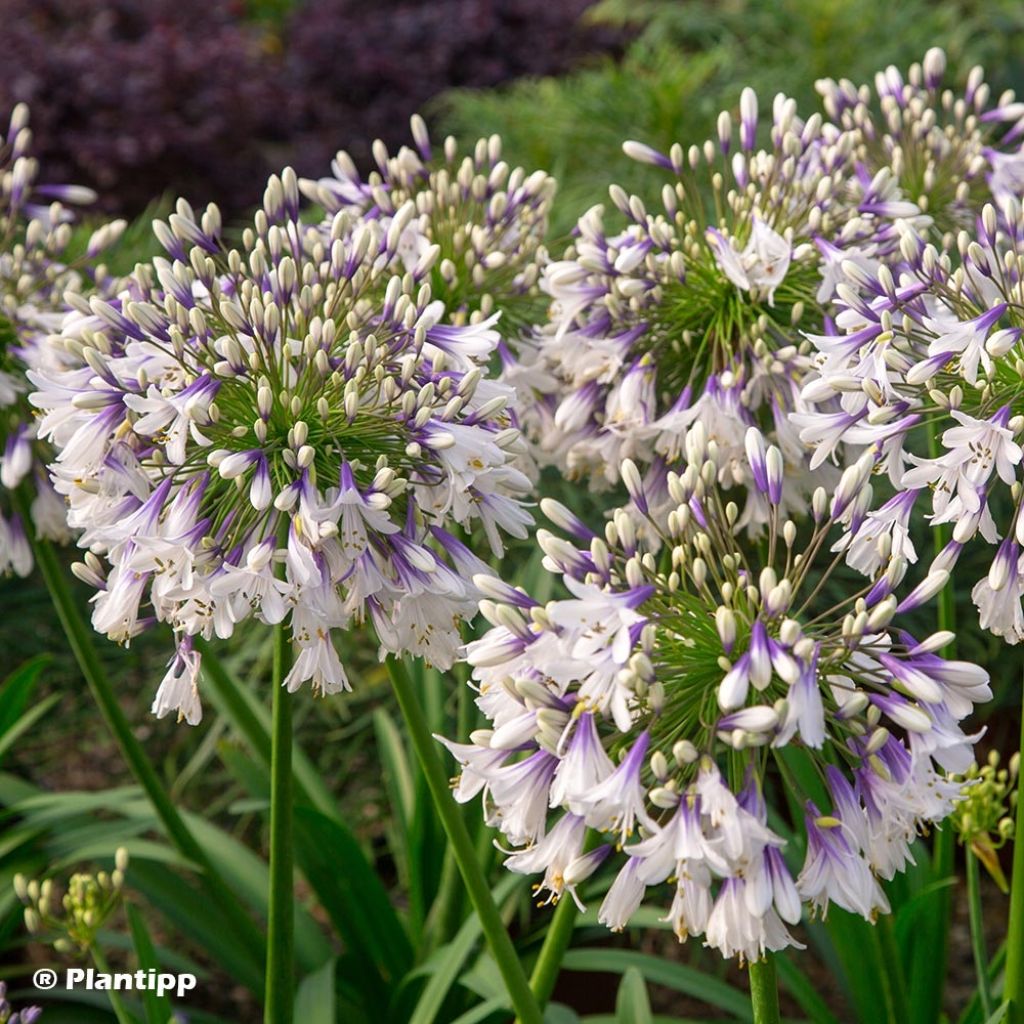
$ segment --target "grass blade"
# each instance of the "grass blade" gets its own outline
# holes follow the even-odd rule
[[[335,989],[335,972],[338,960],[333,958],[324,963],[319,969],[303,978],[297,989],[294,1007],[294,1020],[303,1024],[336,1024]]]
[[[752,1022],[752,1010],[746,994],[719,980],[689,966],[669,961],[639,951],[616,949],[577,949],[567,951],[563,960],[563,970],[606,972],[622,974],[631,967],[636,968],[648,982],[663,985],[702,1001],[707,1004],[726,1011],[743,1021]]]
[[[644,977],[636,967],[629,967],[623,975],[616,997],[616,1016],[619,1024],[652,1024],[652,1013]]]
[[[139,968],[146,971],[160,969],[154,946],[142,915],[134,905],[126,902],[125,911]],[[147,1024],[167,1024],[172,1015],[172,1006],[168,999],[151,990],[144,990],[142,997]]]
[[[780,982],[814,1024],[839,1024],[839,1019],[833,1014],[824,1000],[818,993],[812,981],[783,953],[776,956],[776,965]]]
[[[480,920],[474,915],[470,915],[460,928],[453,941],[439,951],[432,960],[435,967],[407,1024],[432,1024],[438,1019],[438,1015],[448,993],[458,978],[467,959],[481,936]],[[524,880],[514,875],[508,875],[493,889],[493,897],[496,905],[501,908]]]

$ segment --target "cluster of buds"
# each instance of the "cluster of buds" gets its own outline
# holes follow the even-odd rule
[[[82,253],[74,253],[73,216],[67,204],[88,204],[96,198],[91,190],[78,186],[41,184],[38,180],[38,163],[31,155],[32,136],[28,110],[23,103],[14,108],[6,135],[0,135],[0,447],[0,571],[26,576],[33,566],[26,524],[11,506],[10,492],[26,483],[33,493],[31,509],[34,530],[41,536],[62,541],[69,539],[61,502],[55,494],[46,476],[47,448],[39,442],[27,398],[26,370],[44,358],[42,338],[59,327],[67,307],[64,296],[70,290],[81,292],[109,286],[104,268],[96,262],[98,256],[118,239],[125,225],[121,220],[104,225],[92,233]]]
[[[855,138],[854,154],[862,173],[850,183],[857,189],[881,170],[889,173],[902,194],[930,218],[935,240],[951,249],[957,230],[972,227],[978,212],[988,197],[1019,196],[1024,189],[1024,155],[994,148],[1012,143],[1024,129],[1024,108],[1008,90],[990,107],[990,91],[981,66],[970,70],[962,95],[943,87],[947,58],[941,49],[932,48],[920,63],[910,66],[906,79],[893,65],[875,75],[874,91],[869,85],[856,86],[848,80],[823,79],[815,84],[830,120]],[[1007,122],[1011,128],[998,138]]]
[[[891,878],[912,860],[910,847],[919,831],[949,815],[961,791],[948,772],[964,772],[972,762],[973,740],[959,723],[991,695],[985,670],[938,655],[953,637],[944,631],[918,641],[893,621],[930,598],[949,578],[941,571],[898,598],[907,560],[891,548],[859,590],[841,578],[841,558],[822,568],[816,558],[862,505],[873,461],[868,456],[846,470],[831,497],[821,488],[812,495],[810,521],[800,528],[782,508],[783,454],[752,427],[744,437],[744,470],[765,503],[769,539],[759,547],[738,531],[739,509],[719,483],[724,455],[698,422],[687,435],[682,471],[668,474],[671,511],[654,513],[637,465],[626,460],[621,472],[632,506],[614,511],[601,537],[562,505],[542,502],[547,517],[570,536],[538,532],[547,570],[562,576],[570,596],[543,604],[495,578],[480,578],[481,611],[494,627],[466,652],[488,727],[449,747],[463,767],[455,793],[463,802],[482,792],[485,817],[512,847],[505,864],[510,871],[544,875],[537,888],[557,900],[618,852],[624,862],[600,909],[599,920],[614,930],[624,928],[651,887],[670,881],[673,895],[667,918],[680,939],[697,934],[725,956],[753,960],[797,941],[788,928],[800,921],[804,903],[823,915],[832,903],[871,920],[889,907],[879,880]],[[769,800],[786,826],[768,827]],[[793,863],[794,848],[807,850],[802,867]],[[594,846],[587,831],[605,836]]]
[[[962,796],[953,811],[952,826],[963,843],[976,855],[1005,894],[1010,889],[999,861],[998,851],[1015,836],[1015,810],[1018,800],[1019,752],[1014,752],[1006,767],[1000,767],[999,751],[992,750],[985,765],[972,764],[962,779]]]
[[[138,267],[117,297],[74,302],[79,312],[50,343],[70,364],[31,372],[41,433],[59,452],[50,470],[87,554],[76,573],[95,588],[93,626],[113,639],[126,643],[154,617],[171,624],[180,642],[154,703],[154,712],[200,721],[196,635],[226,637],[250,615],[269,625],[288,620],[298,654],[286,682],[292,691],[308,680],[319,693],[337,692],[349,685],[333,638],[368,617],[385,651],[421,655],[442,668],[452,664],[462,616],[474,610],[478,594],[470,579],[486,566],[454,533],[480,526],[496,556],[502,552],[502,534],[524,536],[531,519],[521,503],[530,481],[510,464],[522,446],[506,410],[512,390],[487,378],[486,365],[500,338],[488,321],[454,326],[429,284],[439,250],[428,248],[410,270],[402,270],[397,249],[416,212],[410,200],[387,223],[337,212],[329,233],[300,221],[298,181],[288,170],[268,183],[263,206],[235,249],[227,247],[214,205],[198,215],[186,202],[154,229],[168,256]]]
[[[1021,435],[1024,430],[1024,318],[1020,313],[1024,271],[1024,215],[1018,200],[1004,200],[1001,215],[993,204],[984,205],[975,233],[960,231],[951,253],[909,232],[903,237],[899,264],[869,267],[843,262],[846,279],[838,288],[833,334],[808,336],[818,351],[815,376],[803,388],[806,399],[820,403],[818,413],[795,418],[802,439],[815,448],[812,466],[844,446],[868,446],[897,493],[884,506],[851,524],[856,536],[850,550],[882,531],[904,534],[915,505],[928,503],[932,526],[952,525],[952,539],[933,566],[950,571],[966,544],[977,535],[999,546],[987,576],[972,590],[983,627],[1015,644],[1024,638],[1024,567],[1021,563],[1024,523],[1021,513]],[[1011,512],[1008,521],[997,523],[1000,503],[990,501],[997,492],[1006,495]],[[938,450],[929,450],[930,437],[938,440]]]
[[[86,956],[95,944],[98,933],[121,904],[124,881],[129,861],[127,850],[122,847],[115,852],[115,869],[111,872],[101,871],[95,874],[75,873],[70,879],[66,890],[57,907],[52,879],[28,880],[21,874],[15,875],[14,886],[16,895],[25,908],[24,917],[27,930],[34,935],[44,934],[52,936],[52,945],[58,952],[78,956]]]
[[[556,185],[554,179],[540,169],[528,175],[521,167],[512,168],[501,158],[501,139],[496,135],[478,141],[471,155],[460,156],[454,137],[445,138],[440,154],[434,152],[423,118],[414,114],[410,125],[415,148],[402,146],[393,157],[380,139],[372,146],[376,169],[363,180],[349,154],[341,150],[331,165],[334,177],[299,181],[303,193],[327,212],[322,231],[329,236],[334,215],[344,210],[389,228],[397,213],[412,204],[413,216],[403,222],[396,250],[406,271],[413,272],[423,259],[431,260],[429,279],[435,298],[442,300],[453,323],[476,323],[500,311],[499,329],[507,337],[526,330],[544,315],[537,285],[541,266],[546,262],[545,237]]]
[[[892,198],[889,177],[882,173],[851,203],[852,137],[814,115],[805,122],[797,116],[795,102],[780,95],[773,101],[768,148],[757,148],[758,100],[749,88],[741,95],[738,139],[729,113],[719,116],[717,137],[686,149],[677,143],[667,155],[636,142],[625,143],[626,153],[675,177],[663,187],[659,209],[650,212],[642,199],[612,185],[609,195],[626,229],[608,231],[602,206],[593,208],[580,219],[575,242],[565,257],[548,265],[541,282],[554,301],[531,366],[536,401],[524,420],[542,455],[597,487],[618,484],[621,461],[628,457],[660,474],[680,457],[687,431],[700,422],[723,452],[723,482],[748,483],[739,477],[744,433],[753,424],[772,433],[792,464],[792,507],[805,503],[813,485],[801,477],[805,454],[787,415],[805,409],[799,388],[810,366],[800,328],[822,324],[821,306],[831,295],[840,253],[853,250],[872,256],[892,249],[898,240],[893,221],[920,214],[915,205]]]

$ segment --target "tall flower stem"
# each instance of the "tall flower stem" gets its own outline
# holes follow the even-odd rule
[[[255,925],[191,832],[166,791],[121,708],[92,641],[92,632],[82,617],[60,561],[52,545],[47,541],[32,537],[30,511],[24,495],[16,491],[15,502],[33,546],[36,564],[40,570],[72,651],[94,699],[133,776],[146,795],[167,836],[178,851],[201,871],[205,892],[240,942],[258,962],[263,954],[263,941]]]
[[[780,1024],[780,1015],[776,969],[773,953],[767,953],[761,960],[751,961],[748,968],[754,1024]]]
[[[530,985],[538,1002],[543,1008],[551,997],[565,953],[571,941],[578,911],[575,901],[568,895],[563,895],[550,921],[540,953],[530,978]]]
[[[112,988],[106,992],[118,1024],[133,1024],[134,1019],[128,1012],[118,991]],[[111,972],[110,967],[98,945],[94,944],[89,951],[98,972],[109,976]]]
[[[265,1024],[288,1024],[292,1021],[294,1000],[294,936],[292,818],[292,729],[291,698],[282,685],[290,655],[290,642],[286,635],[286,628],[283,624],[276,627],[273,682],[271,772],[270,843],[270,886],[266,957]]]
[[[952,887],[940,884],[954,876],[955,867],[955,837],[953,828],[948,824],[935,830],[932,847],[932,871],[934,880],[941,886],[929,899],[922,931],[932,936],[932,941],[920,943],[912,962],[907,986],[923,1009],[921,1017],[938,1019],[941,1009],[949,956],[949,930],[952,907]],[[955,597],[952,585],[946,585],[937,596],[937,629],[955,631],[956,620]],[[935,556],[940,555],[949,539],[949,529],[944,526],[932,526],[932,533]],[[928,439],[929,456],[934,459],[941,455],[942,449],[938,431],[932,426]],[[955,656],[955,647],[951,644],[940,653],[948,657]]]
[[[1014,838],[1009,917],[1007,936],[1007,949],[1003,996],[1009,1007],[1007,1018],[1008,1024],[1024,1024],[1024,801],[1018,795]],[[1024,753],[1024,713],[1022,713],[1020,750]]]
[[[987,1021],[993,1013],[992,997],[989,981],[989,965],[984,936],[980,888],[979,860],[968,846],[965,853],[970,928],[972,947],[983,1019]]]
[[[520,1024],[542,1024],[542,1014],[486,881],[462,815],[450,792],[446,775],[425,719],[423,711],[405,667],[396,658],[387,658],[387,665],[393,688],[436,809],[442,823],[471,901],[479,919],[483,933],[503,978],[514,1010]]]
[[[292,645],[286,624],[281,622],[275,628],[274,638],[272,684],[270,846],[268,918],[264,1018],[265,1024],[292,1024],[294,1009],[294,899],[292,749],[293,741],[292,698],[283,685],[291,665]],[[281,531],[281,545],[287,544],[287,522],[285,518]]]

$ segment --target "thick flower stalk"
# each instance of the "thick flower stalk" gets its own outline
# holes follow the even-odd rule
[[[538,379],[535,404],[527,420],[537,448],[551,460],[597,488],[617,483],[622,460],[628,457],[651,469],[664,494],[664,466],[678,459],[688,430],[699,422],[722,450],[723,483],[742,483],[744,431],[754,424],[774,435],[795,472],[786,493],[802,504],[813,488],[803,476],[804,451],[787,420],[788,412],[804,408],[799,389],[809,365],[799,327],[822,323],[821,305],[831,296],[841,251],[850,246],[873,255],[896,244],[893,218],[918,215],[915,205],[890,199],[888,174],[883,171],[857,205],[848,202],[853,137],[823,123],[819,114],[800,121],[793,101],[779,95],[774,101],[767,148],[757,149],[758,102],[749,88],[741,97],[738,145],[729,113],[720,115],[717,138],[686,150],[677,144],[667,156],[635,141],[624,144],[627,154],[663,169],[675,180],[665,185],[657,210],[614,185],[609,192],[624,230],[608,228],[602,206],[593,208],[578,221],[578,237],[564,259],[549,264],[541,281],[553,298],[551,320],[540,342],[539,363],[551,376],[546,388]],[[743,513],[763,523],[763,506]]]
[[[41,537],[61,541],[70,540],[63,505],[48,481],[45,466],[52,453],[38,438],[32,410],[27,401],[26,369],[36,365],[43,356],[42,338],[58,328],[68,308],[64,294],[103,286],[107,283],[105,271],[95,258],[118,238],[125,224],[121,221],[106,224],[91,235],[82,253],[73,253],[73,214],[65,204],[91,203],[96,197],[91,190],[78,186],[40,184],[39,167],[32,155],[28,108],[20,104],[13,110],[6,136],[0,136],[0,447],[0,571],[25,576],[31,571],[33,559],[25,522],[10,506],[10,492],[27,482],[32,488],[32,526]]]
[[[977,582],[972,593],[983,627],[1015,644],[1024,638],[1024,567],[1021,563],[1024,523],[1021,513],[1021,435],[1024,430],[1024,318],[1021,314],[1024,223],[1019,200],[1003,197],[1000,214],[992,203],[984,206],[975,235],[961,230],[953,253],[943,253],[910,231],[902,238],[902,258],[895,267],[842,264],[848,280],[838,288],[834,333],[809,338],[818,350],[817,377],[806,385],[804,394],[812,401],[832,396],[840,405],[834,413],[793,417],[804,440],[815,448],[812,465],[828,457],[840,443],[868,446],[888,475],[890,498],[852,525],[846,553],[852,567],[872,567],[871,547],[884,534],[912,560],[916,557],[906,529],[916,507],[935,526],[949,524],[953,535],[933,567],[951,571],[967,543],[977,536],[997,547],[987,577]],[[928,436],[938,437],[939,451],[928,452]]]
[[[299,189],[293,173],[269,181],[263,206],[237,249],[226,245],[215,206],[198,215],[182,201],[168,223],[154,226],[169,256],[138,267],[125,291],[112,300],[76,301],[80,314],[51,345],[84,362],[82,368],[33,371],[41,434],[57,446],[52,478],[88,553],[76,572],[95,588],[93,623],[97,630],[125,644],[153,618],[172,624],[179,646],[154,701],[154,711],[200,721],[199,656],[193,637],[227,637],[247,618],[289,626],[297,655],[284,683],[291,692],[307,681],[321,694],[349,687],[335,638],[350,626],[371,621],[384,651],[422,655],[435,665],[450,666],[459,643],[458,621],[475,609],[477,592],[470,578],[485,567],[456,534],[479,526],[499,554],[504,532],[523,537],[530,519],[521,503],[529,481],[509,464],[520,443],[505,411],[510,390],[488,379],[483,367],[500,339],[488,323],[452,326],[429,284],[436,248],[404,272],[398,250],[404,230],[416,215],[412,202],[397,211],[386,229],[373,219],[354,225],[344,211],[335,216],[330,238],[299,221]]]
[[[933,48],[904,75],[893,65],[875,75],[873,90],[868,84],[858,87],[848,80],[822,79],[815,84],[830,120],[855,138],[854,154],[860,171],[850,182],[856,193],[880,171],[891,172],[893,184],[931,220],[930,229],[933,239],[948,249],[954,246],[956,231],[971,227],[987,199],[1020,194],[1024,185],[1024,154],[1007,149],[1024,131],[1024,104],[1016,102],[1012,91],[1004,92],[993,105],[981,66],[971,69],[961,94],[943,86],[947,57],[941,49]]]
[[[455,139],[449,136],[436,153],[422,117],[415,115],[410,119],[414,148],[403,146],[392,156],[380,139],[372,147],[376,168],[364,180],[348,153],[340,150],[332,164],[333,177],[299,181],[303,194],[323,207],[328,217],[321,229],[329,236],[334,215],[342,209],[389,227],[398,211],[411,202],[416,214],[403,225],[396,249],[404,269],[412,273],[428,251],[438,247],[427,278],[435,298],[444,302],[452,323],[477,323],[500,310],[498,328],[506,339],[528,330],[544,316],[545,301],[538,288],[540,270],[548,258],[544,245],[556,182],[547,172],[511,168],[501,157],[501,140],[497,135],[477,141],[472,153],[460,156]]]
[[[601,537],[556,502],[544,502],[546,513],[569,537],[538,532],[548,571],[562,575],[569,596],[543,604],[492,577],[476,581],[489,596],[480,608],[494,627],[465,651],[489,727],[448,746],[463,766],[455,793],[463,802],[481,793],[486,820],[503,833],[509,871],[542,876],[536,890],[556,901],[608,860],[618,861],[618,873],[600,909],[599,920],[614,931],[625,927],[650,890],[668,883],[667,919],[681,940],[694,934],[726,956],[753,961],[798,941],[791,931],[805,908],[824,915],[832,903],[872,921],[889,906],[881,884],[911,862],[915,835],[950,815],[961,788],[947,773],[967,770],[975,737],[961,731],[961,722],[991,694],[984,669],[936,655],[950,635],[940,633],[919,641],[899,626],[899,617],[934,593],[946,577],[929,578],[899,599],[893,588],[905,569],[901,554],[880,544],[882,562],[860,590],[846,582],[840,561],[818,559],[845,519],[858,514],[872,461],[868,457],[846,470],[831,499],[822,488],[813,495],[811,521],[799,529],[781,507],[782,453],[752,427],[745,438],[745,470],[768,506],[769,538],[761,550],[738,532],[739,509],[718,483],[724,454],[698,423],[687,438],[684,470],[667,478],[674,507],[665,517],[651,513],[640,473],[631,461],[621,467],[632,510],[616,510]],[[804,752],[815,770],[797,773],[794,747]],[[792,848],[807,850],[801,867]],[[778,813],[769,827],[768,804]]]

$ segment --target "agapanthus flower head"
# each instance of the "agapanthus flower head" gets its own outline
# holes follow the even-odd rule
[[[489,578],[477,581],[489,597],[480,607],[494,627],[465,651],[489,726],[450,748],[464,767],[456,795],[464,800],[482,791],[486,819],[503,832],[509,870],[544,876],[538,887],[558,899],[612,857],[620,867],[598,915],[612,929],[624,928],[651,888],[668,882],[674,897],[666,915],[680,939],[695,934],[726,956],[752,960],[797,941],[789,929],[800,921],[804,903],[824,915],[832,903],[871,920],[889,908],[882,884],[912,860],[911,844],[920,830],[947,817],[961,790],[946,774],[967,769],[975,737],[962,732],[961,723],[990,693],[985,670],[938,656],[951,635],[943,632],[919,641],[899,626],[898,615],[931,593],[929,585],[897,596],[906,561],[892,551],[859,590],[815,557],[861,507],[869,487],[870,458],[848,468],[831,497],[822,488],[813,495],[812,521],[799,528],[781,509],[774,469],[781,455],[752,429],[746,470],[769,507],[770,539],[759,548],[736,531],[740,511],[718,482],[722,453],[698,425],[688,438],[685,469],[668,477],[674,507],[665,517],[643,517],[636,511],[649,506],[636,465],[622,467],[632,510],[618,509],[598,537],[558,504],[545,502],[545,512],[570,537],[538,532],[547,570],[562,576],[569,595],[541,605],[524,592]],[[807,837],[802,869],[794,861],[797,835]],[[783,824],[769,827],[768,804]],[[604,837],[594,848],[588,829]]]
[[[992,195],[1020,194],[1024,185],[1024,154],[1014,147],[1024,129],[1024,105],[1016,102],[1012,90],[1002,94],[994,104],[981,67],[972,68],[961,93],[945,87],[946,55],[940,48],[932,48],[904,74],[893,65],[875,75],[874,88],[866,84],[858,87],[848,80],[825,79],[815,83],[829,117],[857,140],[854,151],[859,173],[849,183],[857,195],[881,173],[889,176],[891,188],[889,203],[912,203],[931,219],[936,240],[951,248],[958,230],[970,227],[985,201]]]
[[[83,252],[73,252],[73,214],[68,204],[88,204],[96,198],[91,190],[78,186],[40,184],[38,163],[31,155],[32,136],[27,106],[21,104],[13,110],[6,135],[0,135],[0,447],[0,572],[12,571],[24,577],[32,568],[32,555],[22,517],[10,507],[10,492],[23,484],[32,490],[32,527],[42,536],[57,540],[68,540],[62,505],[49,484],[44,467],[50,453],[37,438],[24,372],[42,359],[41,338],[58,328],[68,308],[65,293],[105,287],[108,275],[95,258],[118,238],[125,226],[122,220],[103,225],[91,235]]]
[[[839,403],[831,417],[812,412],[793,417],[802,439],[815,448],[812,465],[828,457],[839,444],[870,449],[887,473],[894,495],[851,528],[857,530],[848,547],[848,561],[856,568],[878,530],[891,535],[895,544],[911,546],[906,528],[914,507],[926,508],[931,525],[951,528],[952,539],[936,565],[951,571],[965,545],[977,535],[997,547],[988,575],[973,588],[982,626],[1014,643],[1024,639],[1024,566],[1021,562],[1024,521],[1020,512],[1024,422],[1024,324],[1019,301],[1024,259],[1024,220],[1019,202],[1008,198],[999,214],[993,204],[984,205],[975,232],[960,231],[953,252],[943,252],[910,232],[904,236],[902,259],[895,267],[864,268],[844,263],[845,280],[839,287],[832,333],[808,336],[817,349],[816,374],[803,391],[808,401]]]
[[[546,260],[545,237],[556,184],[547,172],[511,168],[501,157],[501,139],[496,135],[478,141],[470,154],[460,155],[455,138],[447,137],[439,150],[432,145],[424,120],[417,114],[410,120],[414,147],[403,146],[392,156],[380,139],[372,146],[376,167],[364,180],[348,153],[340,150],[332,164],[333,177],[299,181],[303,193],[326,210],[325,231],[329,231],[333,216],[342,209],[379,222],[387,230],[397,211],[411,203],[415,213],[402,228],[396,249],[404,269],[411,272],[427,254],[432,261],[428,278],[435,298],[444,302],[448,317],[455,323],[475,323],[501,310],[499,329],[506,338],[524,330],[542,318],[545,304],[537,286],[540,268]]]
[[[542,282],[553,298],[551,322],[545,329],[539,353],[552,382],[539,388],[530,422],[538,449],[571,473],[598,487],[618,483],[621,461],[627,457],[663,476],[661,465],[679,460],[688,430],[699,421],[720,446],[725,476],[741,466],[745,429],[755,424],[775,436],[789,461],[799,466],[804,452],[787,422],[789,411],[802,408],[800,385],[809,366],[800,328],[822,323],[821,304],[830,296],[835,263],[845,257],[872,258],[896,244],[897,237],[888,208],[865,201],[860,208],[846,200],[853,139],[815,115],[803,122],[797,115],[794,102],[780,95],[774,100],[765,148],[757,147],[758,101],[749,88],[741,97],[738,142],[729,113],[719,116],[718,136],[688,150],[677,144],[665,155],[637,142],[625,143],[626,153],[667,173],[657,209],[613,185],[609,194],[624,228],[610,228],[601,206],[581,217],[572,249],[546,268]]]
[[[199,719],[197,636],[228,636],[250,616],[270,625],[287,620],[298,653],[285,684],[334,693],[348,685],[335,640],[349,626],[370,620],[385,651],[421,654],[440,667],[450,665],[459,641],[458,623],[477,603],[471,577],[486,567],[457,534],[479,527],[497,554],[505,533],[524,537],[530,518],[521,501],[530,484],[510,463],[520,442],[505,413],[510,390],[487,378],[485,366],[499,339],[490,321],[453,327],[428,283],[437,252],[426,253],[411,271],[395,270],[402,230],[416,214],[411,201],[397,211],[387,227],[372,218],[353,225],[346,211],[335,214],[330,238],[299,221],[299,189],[290,170],[268,183],[264,204],[237,249],[227,246],[216,206],[197,214],[185,201],[155,232],[169,255],[137,268],[125,291],[112,300],[76,301],[80,315],[52,345],[82,358],[83,368],[35,371],[33,402],[43,413],[39,431],[59,449],[51,472],[88,553],[77,573],[95,587],[93,623],[97,630],[125,643],[154,618],[171,624],[180,642],[153,707],[159,715],[174,710],[191,722]]]

